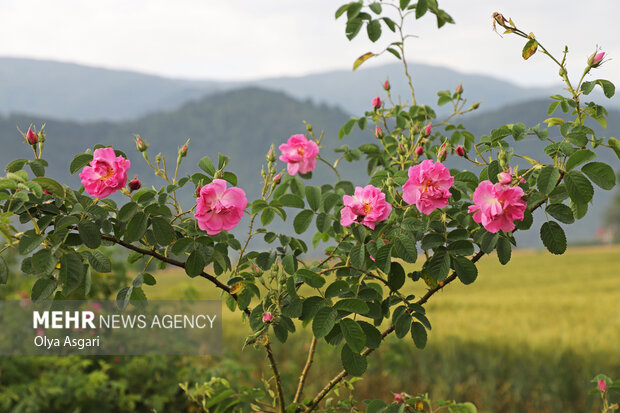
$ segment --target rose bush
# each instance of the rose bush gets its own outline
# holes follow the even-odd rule
[[[492,24],[526,40],[522,55],[526,60],[539,50],[557,65],[569,95],[554,95],[548,113],[561,109],[565,115],[547,119],[544,125],[507,124],[477,138],[453,119],[478,108],[478,103],[467,106],[462,86],[438,93],[438,106],[451,105],[452,113],[439,120],[433,107],[416,101],[413,77],[406,64],[404,22],[432,13],[441,27],[453,19],[432,0],[419,0],[415,5],[406,0],[397,2],[351,2],[339,8],[335,17],[346,17],[346,35],[351,40],[365,27],[370,41],[377,42],[386,28],[398,36],[381,51],[364,53],[354,64],[354,68],[386,52],[401,60],[409,88],[407,97],[394,101],[389,81],[382,84],[385,97],[372,98],[364,115],[349,120],[338,133],[341,140],[355,127],[372,129],[377,143],[336,148],[339,158],[330,162],[320,152],[323,135],[316,136],[311,125],[307,125],[308,135],[294,135],[278,147],[288,174],[279,173],[273,146],[267,153],[259,198],[248,203],[242,183],[227,167],[228,158],[220,153],[215,164],[208,155],[201,159],[194,174],[178,177],[179,166],[187,154],[189,141],[178,149],[174,174],[168,167],[165,156],[149,157],[148,144],[137,135],[136,148],[163,183],[159,188],[144,188],[138,179],[126,186],[130,162],[124,153],[100,146],[75,156],[69,167],[72,174],[80,171],[83,188],[73,189],[45,176],[44,133],[30,130],[23,137],[33,150],[34,158],[11,161],[0,181],[0,229],[7,242],[5,248],[16,248],[24,257],[21,272],[38,277],[30,293],[33,300],[89,297],[93,282],[92,272],[111,272],[110,260],[99,249],[105,245],[129,249],[128,261],[149,266],[152,262],[182,268],[189,277],[203,277],[220,290],[227,306],[247,320],[250,330],[245,344],[264,348],[273,377],[270,391],[254,401],[255,410],[314,411],[338,385],[354,386],[347,376],[363,376],[370,356],[390,334],[424,349],[431,325],[424,306],[432,296],[455,280],[471,285],[478,276],[476,262],[494,251],[502,264],[508,263],[515,243],[514,232],[532,229],[534,210],[545,210],[539,236],[550,253],[562,254],[568,245],[560,223],[570,224],[586,214],[594,193],[592,182],[607,191],[615,185],[615,175],[610,165],[595,161],[597,148],[612,149],[620,157],[620,141],[597,137],[586,121],[594,120],[605,126],[607,111],[600,105],[582,100],[598,85],[609,99],[616,89],[607,79],[585,80],[586,76],[604,63],[602,51],[585,60],[585,70],[575,84],[566,72],[566,50],[562,59],[557,59],[534,37],[497,12]],[[308,355],[294,392],[285,390],[271,339],[282,341],[301,330],[312,332]],[[304,395],[304,388],[318,343],[334,347],[344,370],[329,379],[316,395]],[[401,390],[389,405],[380,399],[367,402],[366,411],[412,411],[435,405],[425,394],[411,395]],[[157,278],[140,273],[134,283],[119,290],[117,298],[120,307],[146,298],[143,289]],[[341,161],[358,162],[364,157],[369,178],[362,187],[341,179],[337,168]],[[519,154],[519,141],[536,138],[549,143],[538,159]],[[305,255],[310,249],[298,235],[314,231],[313,246],[326,242],[324,258],[312,261]],[[335,172],[335,184],[308,182],[319,161]],[[288,220],[291,214],[294,234],[277,233],[269,229],[274,219]],[[240,242],[230,231],[248,214],[248,236]],[[439,401],[436,405],[455,411],[475,411],[474,405]],[[448,168],[452,155],[471,164],[467,169]],[[250,241],[260,236],[271,248],[252,251]],[[425,283],[427,290],[421,297],[410,294],[413,283]],[[202,401],[201,390],[184,387],[193,400]],[[183,207],[182,194],[197,196],[194,205]],[[326,410],[350,407],[351,401],[341,400]],[[7,267],[0,261],[0,281],[7,281]],[[108,196],[119,190],[124,198],[120,203]]]

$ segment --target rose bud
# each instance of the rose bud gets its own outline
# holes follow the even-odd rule
[[[598,388],[601,392],[605,392],[607,391],[607,387],[606,382],[602,379],[601,378],[598,382]]]
[[[383,103],[380,98],[379,96],[375,96],[377,97],[373,98],[371,103],[373,107],[375,110],[379,109],[382,105]]]
[[[416,155],[420,156],[421,155],[424,153],[424,148],[422,146],[418,146],[420,147],[417,147],[415,151]]]
[[[438,152],[437,157],[438,161],[443,161],[446,159],[447,155],[447,144],[445,143],[443,144],[442,144]]]
[[[33,130],[29,128],[26,134],[26,141],[31,145],[35,145],[37,144],[39,140],[38,136]]]
[[[389,91],[391,88],[391,86],[388,80],[386,80],[383,85],[384,90]]]
[[[399,403],[399,404],[404,402],[404,396],[400,393],[394,395],[394,402]]]
[[[424,135],[426,136],[430,135],[432,130],[432,126],[430,122],[424,129]]]
[[[465,152],[463,147],[461,146],[457,146],[455,149],[456,154],[459,156],[463,157],[465,156]]]
[[[282,173],[278,174],[273,178],[273,182],[276,184],[279,184],[281,182],[282,174],[280,174]]]
[[[274,317],[273,316],[270,312],[267,312],[263,315],[262,320],[265,323],[270,323],[272,322]]]
[[[605,55],[605,52],[598,52],[600,53],[595,53],[589,57],[588,62],[589,66],[593,68],[596,68],[600,66]]]
[[[507,185],[511,183],[512,181],[512,177],[510,173],[506,172],[502,172],[497,175],[498,181],[500,184]]]
[[[200,195],[200,193],[202,186],[197,186],[196,188],[195,195],[194,193],[195,197],[199,197]]]
[[[188,145],[186,144],[179,149],[178,153],[180,157],[186,157],[188,152]]]
[[[463,90],[462,84],[459,84],[456,89],[455,92],[456,94],[460,94],[464,91]]]
[[[274,162],[276,161],[276,157],[275,153],[273,149],[270,149],[268,152],[268,154],[266,156],[267,161],[270,162]]]
[[[138,151],[142,152],[146,151],[149,145],[145,142],[143,141],[139,135],[136,135],[136,147]]]
[[[383,130],[378,126],[376,126],[375,129],[375,137],[378,139],[382,139],[384,135]]]
[[[139,179],[135,178],[131,180],[130,179],[129,186],[128,184],[130,190],[133,191],[135,191],[141,188],[141,182]]]

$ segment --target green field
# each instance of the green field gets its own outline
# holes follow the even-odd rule
[[[430,392],[433,396],[474,401],[483,412],[592,412],[597,398],[588,395],[589,378],[601,372],[620,378],[620,247],[571,247],[565,255],[558,257],[542,251],[515,251],[509,265],[502,267],[494,256],[484,257],[479,263],[479,279],[469,287],[455,282],[433,297],[426,308],[433,327],[426,351],[416,350],[411,341],[390,340],[370,359],[368,376],[358,384],[357,398],[375,397],[390,400],[393,392]],[[148,298],[218,298],[218,293],[203,279],[188,279],[182,272],[164,271],[158,275],[158,285],[147,290]],[[244,364],[257,366],[256,374],[268,373],[261,353],[253,349],[239,350],[243,336],[248,330],[241,326],[240,314],[224,311],[225,346],[232,357],[237,358]],[[276,346],[286,383],[292,388],[305,354],[299,350],[307,348],[308,336],[294,337],[294,346]],[[338,370],[338,352],[322,342],[318,350],[320,358],[310,376],[309,390],[316,389]],[[426,286],[420,283],[412,286],[413,291],[422,292]]]

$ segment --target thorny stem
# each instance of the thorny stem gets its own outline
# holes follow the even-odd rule
[[[281,379],[274,356],[273,355],[272,349],[268,342],[265,346],[267,357],[269,361],[271,369],[274,374],[276,385],[276,389],[279,401],[279,409],[280,413],[285,413],[285,403],[283,389],[282,391]]]

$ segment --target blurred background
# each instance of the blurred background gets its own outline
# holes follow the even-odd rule
[[[351,64],[361,53],[383,49],[360,36],[350,43],[344,35],[344,22],[333,19],[339,3],[332,0],[208,2],[197,0],[81,0],[0,0],[0,165],[31,155],[18,130],[45,123],[47,135],[45,159],[49,162],[48,175],[77,187],[80,179],[68,174],[71,157],[99,143],[123,150],[132,162],[131,172],[148,185],[159,184],[135,149],[134,134],[140,134],[151,146],[150,151],[175,156],[177,148],[192,138],[184,172],[191,172],[200,158],[221,152],[232,157],[230,167],[251,197],[258,192],[260,166],[271,143],[279,144],[295,133],[305,133],[304,121],[325,132],[326,154],[343,143],[353,146],[374,140],[371,127],[338,141],[338,129],[350,118],[369,110],[372,97],[383,94],[381,84],[389,78],[393,95],[407,95],[400,65],[388,56],[370,61],[353,73]],[[620,378],[620,247],[620,193],[597,189],[587,217],[565,228],[571,246],[565,256],[555,257],[541,251],[536,230],[520,236],[520,249],[505,269],[492,256],[481,264],[479,281],[474,287],[459,286],[442,293],[427,309],[434,326],[428,349],[419,353],[411,343],[390,342],[370,364],[370,374],[358,386],[356,397],[392,399],[392,392],[431,392],[433,396],[474,401],[482,412],[592,412],[597,400],[588,395],[589,379],[599,372]],[[508,122],[534,126],[546,119],[550,95],[563,92],[556,68],[540,53],[525,62],[521,57],[522,41],[493,33],[491,15],[497,10],[534,35],[557,56],[568,45],[569,70],[577,77],[598,45],[610,58],[593,74],[616,83],[620,82],[620,29],[615,20],[620,13],[617,0],[598,0],[595,5],[557,0],[479,1],[442,0],[440,4],[457,22],[438,31],[432,18],[417,20],[407,29],[414,35],[407,50],[418,101],[434,106],[438,90],[453,90],[461,83],[468,102],[481,102],[479,110],[459,119],[477,138]],[[224,327],[226,355],[216,358],[147,357],[51,358],[40,357],[0,358],[0,411],[184,411],[192,409],[178,382],[201,382],[217,375],[242,384],[260,378],[266,366],[261,351],[240,348],[244,337],[238,314],[227,314]],[[164,271],[157,275],[158,285],[145,289],[149,299],[219,298],[204,280],[189,280],[183,273]],[[135,273],[118,255],[114,275],[101,276],[95,298],[111,298]],[[286,383],[292,383],[304,360],[301,352],[289,350],[309,345],[303,334],[294,345],[278,348]],[[32,281],[20,275],[18,257],[6,256],[11,265],[10,284],[0,287],[0,298],[20,300]],[[608,128],[594,127],[598,137],[620,136],[620,101],[592,93],[596,101],[609,109]],[[334,370],[328,361],[311,376],[310,388],[316,389]],[[365,167],[345,164],[345,178],[365,184]],[[523,140],[522,151],[540,154],[543,146],[538,140]],[[602,160],[617,166],[612,150],[598,153]],[[319,351],[328,358],[332,349],[325,344]],[[332,180],[318,171],[313,178]],[[184,202],[193,202],[190,189]]]

